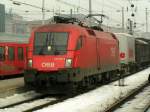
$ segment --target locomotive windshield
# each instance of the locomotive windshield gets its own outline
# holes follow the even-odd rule
[[[34,46],[34,54],[37,55],[61,55],[66,54],[67,48],[68,35],[70,35],[66,32],[37,32],[35,33]]]

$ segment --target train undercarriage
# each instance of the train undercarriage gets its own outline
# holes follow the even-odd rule
[[[76,73],[71,74],[68,71],[66,72],[63,71],[62,73],[58,72],[52,72],[54,73],[46,72],[48,73],[42,72],[38,72],[35,70],[31,70],[25,71],[24,79],[25,83],[26,86],[32,89],[32,88],[39,92],[57,93],[68,93],[68,91],[72,92],[75,91],[77,92],[79,90],[87,89],[95,87],[95,85],[99,85],[110,82],[111,81],[117,78],[120,78],[119,70],[117,69],[118,70],[113,70],[108,72],[100,73],[92,75],[84,76],[84,74],[74,74]],[[79,75],[83,77],[78,77]]]
[[[111,70],[108,72],[100,71],[102,72],[96,73],[99,71],[91,70],[82,70],[82,71],[78,69],[74,70],[69,69],[64,71],[54,72],[38,72],[38,71],[33,69],[27,70],[25,72],[24,77],[25,85],[30,88],[32,88],[39,92],[43,92],[54,93],[68,93],[68,91],[72,92],[73,91],[81,90],[85,89],[92,88],[96,85],[101,85],[112,81],[116,79],[120,79],[124,77],[133,73],[137,72],[140,68],[136,67],[136,64],[130,64],[130,66],[124,65],[120,66],[120,68],[119,69]],[[150,76],[149,79],[150,81]],[[106,71],[108,71],[107,69]],[[88,74],[90,75],[87,75]]]

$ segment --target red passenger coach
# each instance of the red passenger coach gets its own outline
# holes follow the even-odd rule
[[[90,29],[92,28],[87,28],[72,24],[62,24],[51,24],[39,27],[32,32],[29,44],[28,64],[28,68],[25,72],[24,78],[26,85],[31,85],[37,87],[37,85],[42,86],[49,86],[57,84],[72,83],[78,85],[85,85],[92,82],[96,82],[101,81],[107,79],[109,80],[117,72],[119,68],[119,44],[117,39],[114,34],[106,32]]]
[[[27,45],[28,41],[28,38],[10,37],[4,36],[0,36],[0,76],[10,76],[23,73],[24,70],[26,66],[27,51],[28,43]]]

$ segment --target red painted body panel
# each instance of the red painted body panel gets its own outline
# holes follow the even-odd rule
[[[6,43],[2,42],[4,43],[0,43],[0,47],[4,47],[5,49],[5,60],[2,61],[1,59],[0,64],[0,76],[12,75],[17,74],[23,73],[24,70],[26,66],[27,52],[27,48],[28,44],[18,43],[20,44],[16,43],[12,43],[10,42],[8,43],[9,42]],[[8,53],[7,48],[10,48],[8,47],[13,47],[14,49],[14,55],[15,59],[11,61],[8,59]],[[19,60],[18,57],[18,53],[17,48],[18,48],[21,47],[23,48],[23,52],[24,58],[23,60]]]
[[[118,40],[113,38],[111,34],[105,32],[101,32],[95,31],[97,37],[86,34],[85,41],[83,48],[81,48],[78,54],[78,62],[75,62],[79,65],[76,65],[82,68],[98,68],[103,69],[105,67],[110,67],[112,65],[118,65],[119,63],[119,57],[118,44]]]
[[[118,40],[114,37],[112,37],[112,35],[108,33],[100,32],[102,33],[99,33],[97,34],[99,39],[98,38],[99,44],[99,49],[100,61],[100,65],[102,68],[106,66],[117,65],[119,64],[119,47]]]
[[[62,69],[65,69],[65,62],[66,58],[70,58],[73,60],[72,67],[73,68],[89,69],[87,68],[103,69],[110,68],[114,66],[118,66],[119,64],[119,53],[118,40],[109,33],[108,32],[92,31],[97,35],[91,35],[86,31],[89,29],[75,25],[69,24],[53,24],[51,25],[46,25],[38,28],[33,31],[31,35],[29,49],[28,59],[32,59],[32,68],[37,70],[40,71],[50,72],[51,71],[58,71]],[[69,37],[67,49],[67,53],[64,55],[44,55],[46,56],[40,55],[33,55],[33,51],[34,35],[35,32],[67,32],[69,33]],[[81,35],[82,37],[82,41],[83,45],[81,49],[77,50],[75,50],[77,42],[77,41]],[[47,63],[47,65],[43,65],[43,63]]]

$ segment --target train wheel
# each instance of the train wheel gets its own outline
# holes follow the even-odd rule
[[[83,78],[81,85],[83,86],[81,87],[87,88],[89,86],[89,82],[88,77],[84,77],[84,80]]]
[[[110,78],[111,80],[110,76],[110,72],[108,72],[105,74],[105,78],[106,82],[110,82]]]
[[[101,84],[102,82],[102,75],[100,74],[98,74],[97,80],[98,78],[98,83]]]

